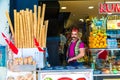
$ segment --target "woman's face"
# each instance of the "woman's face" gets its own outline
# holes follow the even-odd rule
[[[72,31],[71,36],[71,37],[73,40],[78,39],[78,32],[74,31]]]

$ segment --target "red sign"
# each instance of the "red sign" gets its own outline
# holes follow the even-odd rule
[[[119,23],[118,21],[117,26],[120,27],[120,22]]]
[[[99,13],[102,14],[106,14],[110,13],[115,14],[120,14],[120,3],[100,3],[99,6]]]

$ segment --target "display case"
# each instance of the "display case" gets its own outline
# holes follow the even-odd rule
[[[36,80],[36,64],[38,64],[37,60],[41,57],[36,54],[38,53],[40,54],[37,50],[36,48],[23,48],[21,49],[20,47],[18,54],[19,55],[13,54],[10,50],[8,54],[7,67],[7,73],[6,80],[24,80],[22,79],[27,80]],[[41,64],[42,66],[42,63]]]
[[[94,78],[94,80],[118,80],[120,79],[119,74],[120,76],[120,44],[119,46],[120,42],[120,37],[119,32],[120,34],[120,29],[119,25],[120,17],[119,15],[108,15],[105,17],[103,17],[99,19],[95,17],[95,18],[92,19],[91,29],[89,37],[89,45],[90,51],[92,55],[91,60],[92,58],[91,63],[91,68],[95,69],[94,70],[93,74]]]
[[[6,80],[36,80],[36,71],[32,71],[24,72],[26,71],[19,72],[7,71],[7,73]]]
[[[92,64],[93,62],[95,66],[94,67],[94,73],[93,71],[94,75],[93,73],[94,79],[95,80],[119,80],[120,78],[120,48],[115,48],[111,49],[113,48],[109,49],[108,48],[104,49],[90,49],[91,52],[93,57],[93,61]]]

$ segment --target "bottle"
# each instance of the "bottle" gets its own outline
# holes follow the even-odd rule
[[[93,58],[91,59],[93,59],[91,63],[91,69],[95,70],[96,66],[95,65],[95,59],[96,59],[94,55]]]
[[[112,72],[112,65],[111,61],[109,65],[110,67],[110,72]]]
[[[95,63],[93,61],[91,64],[91,69],[93,69],[94,71],[95,67]]]

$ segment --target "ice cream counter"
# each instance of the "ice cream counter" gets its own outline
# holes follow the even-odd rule
[[[116,73],[108,73],[110,74],[106,73],[102,73],[102,72],[98,70],[94,70],[89,68],[83,67],[77,66],[79,67],[67,66],[63,67],[59,66],[54,66],[56,67],[46,67],[41,70],[38,71],[38,80],[120,80],[120,72]]]
[[[79,68],[81,67],[77,68],[73,69],[75,68],[71,66],[61,67],[57,67],[59,66],[55,67],[45,68],[42,70],[38,71],[38,80],[93,80],[93,70],[91,69],[80,68],[82,69]]]

